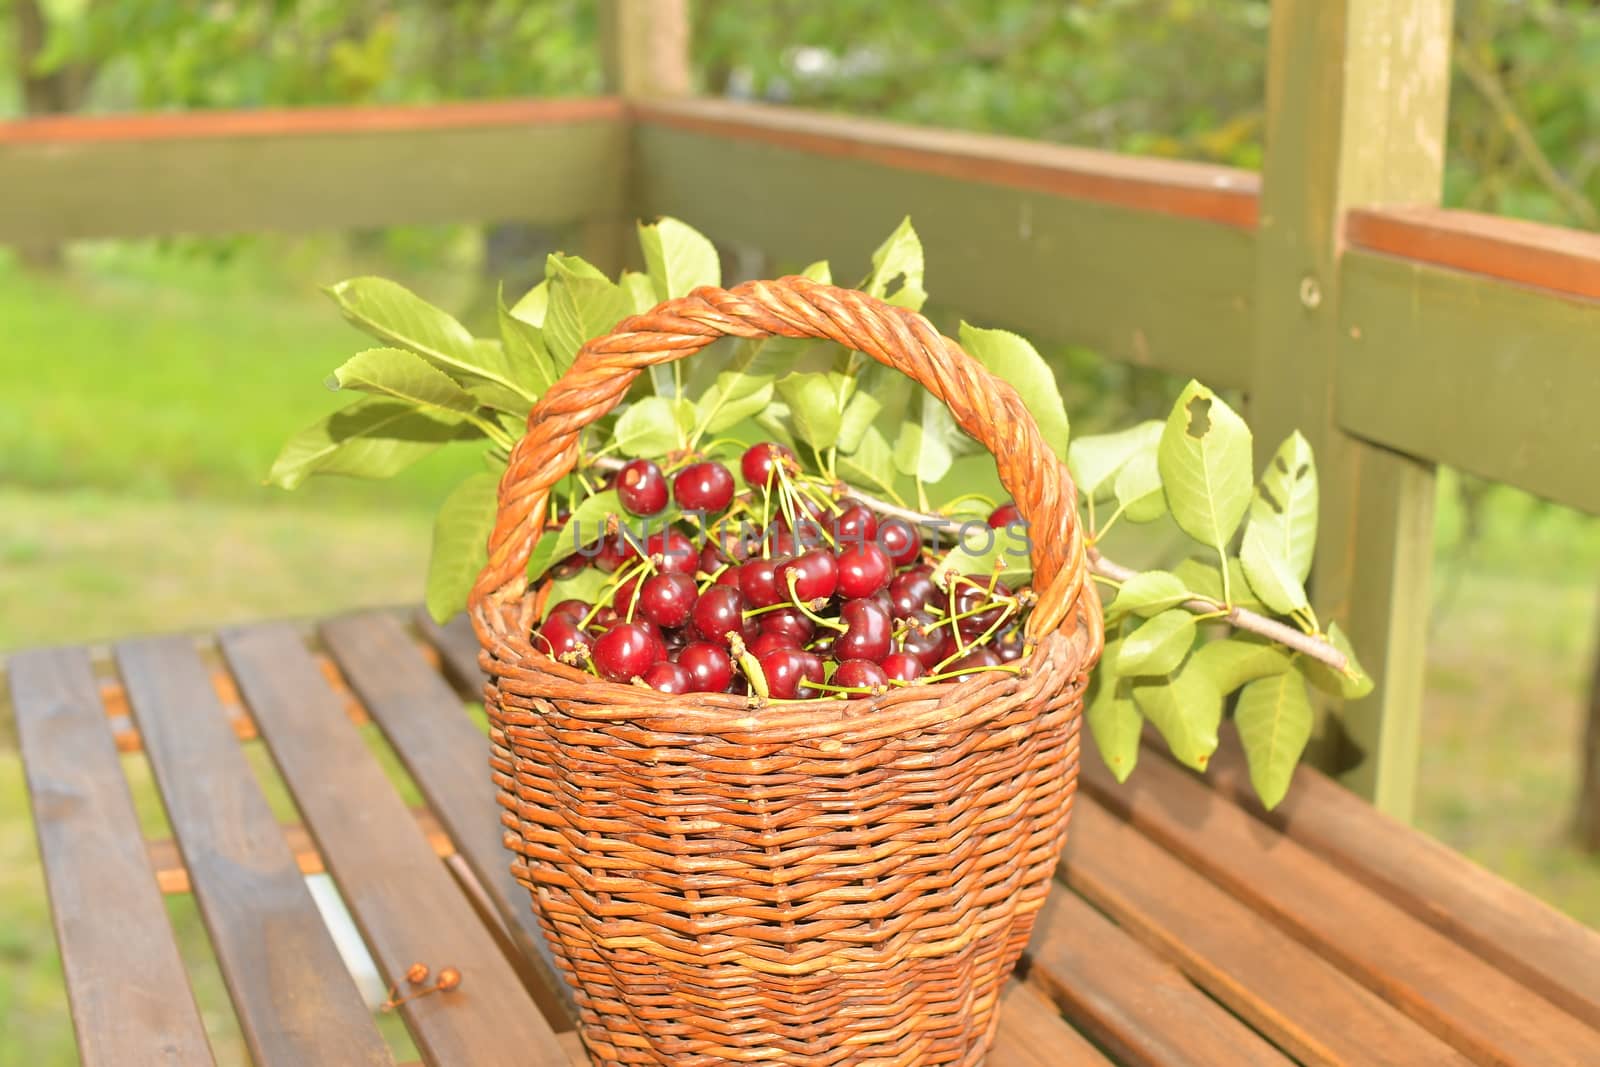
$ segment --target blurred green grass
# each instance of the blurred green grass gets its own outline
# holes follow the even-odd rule
[[[419,601],[432,510],[460,474],[480,463],[472,449],[447,450],[390,483],[321,480],[292,495],[262,486],[261,479],[284,436],[342,401],[320,385],[330,370],[364,343],[313,287],[364,269],[311,241],[221,260],[167,255],[147,245],[89,251],[65,277],[37,278],[0,266],[0,649],[185,629],[256,618],[309,616],[361,606]],[[1600,523],[1508,489],[1489,490],[1469,540],[1450,473],[1441,480],[1436,579],[1418,822],[1426,830],[1590,924],[1600,926],[1600,863],[1566,844],[1600,571]],[[76,1058],[18,759],[0,740],[0,1067],[71,1064]],[[193,901],[185,896],[168,905],[222,1063],[247,1062]],[[474,279],[438,271],[406,280],[429,298],[458,309],[472,301]],[[128,760],[130,781],[145,819],[159,825],[160,804],[141,759]],[[271,787],[270,760],[254,745],[251,756],[284,817],[289,803]]]

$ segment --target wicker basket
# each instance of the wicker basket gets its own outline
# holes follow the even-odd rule
[[[491,676],[492,766],[517,879],[531,891],[547,938],[574,991],[586,1046],[602,1064],[978,1064],[994,1034],[999,994],[1026,943],[1065,838],[1077,768],[1082,691],[1104,641],[1067,470],[1044,443],[1017,395],[918,315],[857,292],[788,278],[696,292],[630,319],[589,344],[533,411],[503,481],[489,561],[472,594],[472,614]],[[579,431],[615,407],[642,368],[690,355],[723,335],[830,338],[907,373],[947,404],[959,425],[994,452],[1002,481],[1032,525],[1037,602],[1028,625],[1034,649],[1020,674],[990,673],[961,683],[908,687],[878,697],[751,707],[740,696],[666,696],[641,687],[610,684],[535,652],[528,637],[536,616],[523,572],[552,488],[573,467]]]

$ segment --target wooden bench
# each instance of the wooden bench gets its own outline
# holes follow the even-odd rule
[[[461,989],[412,1001],[400,1010],[424,1062],[451,1065],[585,1063],[524,893],[509,876],[480,724],[465,709],[481,688],[474,640],[461,624],[440,629],[405,612],[368,612],[303,628],[280,624],[115,643],[106,654],[80,647],[21,652],[9,658],[8,674],[79,1047],[87,1067],[215,1062],[161,894],[194,893],[249,1052],[260,1067],[392,1063],[394,1058],[320,914],[303,876],[328,871],[386,982],[417,960],[462,971]],[[1194,778],[1147,745],[1134,778],[1123,787],[1088,753],[1058,885],[1006,1003],[991,1064],[1160,1064],[1600,1064],[1600,937],[1426,838],[1385,818],[1316,773],[1302,769],[1285,805],[1269,816],[1252,801],[1237,744],[1229,737],[1208,779]],[[175,837],[151,842],[142,836],[118,753],[139,749],[148,760]],[[241,742],[263,739],[304,823],[285,826],[274,816]],[[399,759],[423,803],[412,806],[357,727],[372,721]]]

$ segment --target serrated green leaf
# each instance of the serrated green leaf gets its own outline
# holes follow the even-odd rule
[[[285,443],[268,474],[267,483],[291,490],[313,474],[335,474],[371,478],[389,478],[449,442],[480,436],[476,428],[464,425],[458,416],[430,416],[405,403],[377,397],[364,397],[304,428]]]
[[[538,327],[515,315],[500,302],[497,309],[502,346],[513,380],[535,400],[551,386],[558,376],[551,358],[545,346],[541,331]]]
[[[1172,570],[1196,596],[1221,604],[1224,600],[1224,591],[1219,568],[1192,556],[1175,566]],[[1230,558],[1228,562],[1230,587],[1235,606],[1259,612],[1267,610],[1265,606],[1253,593],[1238,558]]]
[[[1303,586],[1294,573],[1290,562],[1279,555],[1282,545],[1281,541],[1272,537],[1269,528],[1252,520],[1248,526],[1241,546],[1240,562],[1250,587],[1263,603],[1276,613],[1287,615],[1307,607],[1307,597]]]
[[[1267,809],[1272,809],[1281,801],[1289,786],[1295,768],[1311,735],[1314,718],[1303,678],[1296,672],[1282,672],[1248,683],[1241,692],[1235,707],[1234,718],[1246,756],[1253,786]]]
[[[817,449],[826,448],[834,443],[839,433],[845,405],[853,385],[849,379],[835,373],[806,372],[787,375],[776,382],[776,391],[789,408],[791,421],[796,437]]]
[[[856,392],[849,400],[843,412],[835,444],[840,451],[846,453],[853,452],[859,447],[863,436],[881,412],[881,404],[875,397],[863,392]]]
[[[558,372],[565,373],[584,343],[607,333],[632,310],[631,295],[578,257],[551,255],[547,262],[547,279],[550,283],[548,305],[543,331],[546,346]]]
[[[623,455],[658,457],[683,446],[696,421],[696,406],[686,399],[651,396],[634,403],[618,418],[613,435],[615,446]]]
[[[1111,668],[1116,658],[1120,643],[1119,638],[1108,640],[1085,707],[1085,717],[1100,754],[1118,781],[1125,781],[1137,763],[1143,720],[1133,700],[1131,682],[1118,676]]]
[[[688,224],[671,217],[664,217],[654,224],[639,224],[638,231],[650,281],[657,301],[680,297],[701,286],[717,286],[721,284],[720,261],[714,244]]]
[[[1166,675],[1176,670],[1188,654],[1193,644],[1196,629],[1195,616],[1184,610],[1175,608],[1164,611],[1141,623],[1124,639],[1116,665],[1116,673],[1129,676]]]
[[[1154,521],[1166,513],[1167,509],[1154,444],[1139,447],[1117,473],[1114,484],[1114,495],[1126,518],[1131,522],[1142,523]]]
[[[985,523],[975,522],[958,531],[962,539],[951,546],[936,566],[931,577],[935,585],[942,588],[951,573],[982,576],[998,573],[1001,580],[1013,585],[1033,574],[1027,539],[1005,530],[992,530]]]
[[[893,490],[896,478],[892,448],[881,431],[875,424],[867,428],[854,452],[838,457],[838,465],[841,473],[846,479],[857,483],[866,482],[883,490]]]
[[[1171,572],[1156,570],[1136,574],[1121,585],[1114,600],[1106,609],[1107,621],[1113,621],[1129,613],[1148,618],[1180,605],[1192,595],[1180,579]]]
[[[1317,535],[1318,517],[1318,485],[1314,457],[1309,444],[1297,430],[1280,445],[1258,484],[1250,506],[1250,526],[1261,526],[1265,538],[1275,555],[1286,563],[1290,574],[1303,583],[1309,573]]]
[[[1196,381],[1191,381],[1177,400],[1163,430],[1158,452],[1159,470],[1173,518],[1182,530],[1203,544],[1222,551],[1233,536],[1250,502],[1252,484],[1251,435],[1246,423],[1214,393]]]
[[[547,279],[539,283],[508,309],[511,316],[536,328],[543,328],[547,315],[549,296],[549,283]]]
[[[1361,666],[1348,639],[1335,621],[1329,625],[1325,636],[1332,645],[1347,657],[1349,664],[1346,672],[1342,674],[1317,661],[1304,657],[1297,661],[1307,680],[1320,689],[1348,700],[1358,699],[1372,693],[1374,682]]]
[[[543,532],[530,554],[527,570],[528,581],[534,582],[543,576],[554,563],[575,553],[579,547],[590,544],[606,535],[608,519],[613,515],[624,516],[619,496],[615,490],[606,490],[586,498],[573,511],[566,524],[557,529],[548,529]]]
[[[465,415],[474,412],[474,399],[452,379],[420,356],[406,350],[394,348],[373,348],[356,354],[334,371],[332,379],[339,388],[355,390],[404,402],[436,416]]]
[[[1223,697],[1248,683],[1289,669],[1291,659],[1286,650],[1274,642],[1241,633],[1235,633],[1227,637],[1204,642],[1194,653],[1185,669],[1201,672],[1209,678]]]
[[[1134,453],[1142,447],[1151,447],[1159,443],[1164,425],[1161,420],[1150,420],[1116,433],[1081,437],[1071,441],[1067,456],[1069,470],[1079,491],[1089,497],[1097,496]]]
[[[435,519],[426,586],[426,606],[435,621],[442,623],[466,607],[468,594],[487,561],[487,542],[495,523],[499,478],[491,472],[480,472],[464,479],[446,499]]]
[[[927,297],[924,283],[924,259],[922,245],[907,216],[871,256],[872,270],[858,288],[891,304],[919,311]],[[898,279],[901,283],[891,292],[891,288]]]
[[[711,389],[702,395],[697,405],[700,433],[717,434],[759,413],[768,406],[774,394],[771,377],[748,375],[730,371],[719,375]]]
[[[966,352],[1014,388],[1033,417],[1045,442],[1064,460],[1069,452],[1069,426],[1067,413],[1053,372],[1031,343],[1018,335],[1005,330],[980,328],[963,321],[959,329],[960,341]]]
[[[1222,713],[1222,699],[1210,679],[1187,666],[1174,675],[1153,679],[1136,679],[1130,685],[1137,708],[1157,727],[1178,761],[1203,772],[1218,743],[1218,729]]]

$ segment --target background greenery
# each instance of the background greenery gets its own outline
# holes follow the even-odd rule
[[[567,235],[446,226],[290,240],[264,237],[74,247],[54,270],[48,251],[0,258],[0,648],[419,600],[431,511],[474,455],[445,451],[393,483],[314,483],[292,496],[259,484],[282,438],[338,399],[319,388],[324,373],[362,343],[314,287],[362,271],[390,273],[471,322],[497,278]],[[704,91],[1239,165],[1258,165],[1268,5],[1260,0],[1103,0],[1041,5],[1030,0],[696,0],[696,71]],[[593,5],[575,0],[442,2],[0,0],[0,113],[428,100],[519,94],[583,94],[600,88]],[[1592,924],[1600,925],[1600,864],[1565,843],[1600,572],[1600,533],[1595,520],[1447,472],[1442,487],[1419,818],[1422,827]],[[1461,0],[1445,198],[1449,203],[1570,225],[1595,226],[1600,187],[1600,12],[1589,2]],[[0,1066],[75,1062],[18,762],[10,743],[0,739]],[[1085,432],[1160,411],[1171,394],[1164,379],[1059,351],[1074,426]],[[194,909],[185,897],[171,906],[225,1062],[243,1060]],[[150,823],[160,815],[141,760],[127,762]],[[854,277],[865,264],[838,264],[840,276]]]

